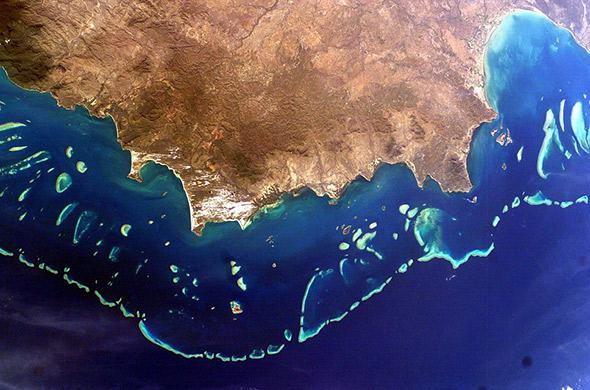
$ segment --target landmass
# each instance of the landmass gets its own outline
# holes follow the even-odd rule
[[[170,166],[182,181],[191,207],[193,229],[198,230],[208,221],[237,220],[243,224],[261,207],[275,202],[281,194],[309,187],[318,194],[337,198],[349,182],[360,175],[370,178],[379,163],[407,162],[420,184],[429,176],[438,181],[444,191],[468,191],[471,186],[466,165],[473,129],[496,116],[484,97],[484,57],[487,40],[502,18],[515,9],[537,10],[571,31],[584,47],[590,42],[586,2],[579,0],[558,1],[530,0],[499,1],[469,0],[434,2],[424,0],[366,1],[216,0],[138,0],[125,2],[117,0],[3,0],[0,6],[0,62],[14,82],[25,88],[51,92],[62,107],[84,106],[96,117],[112,116],[117,126],[119,142],[133,154],[130,176],[140,180],[139,170],[148,160]]]

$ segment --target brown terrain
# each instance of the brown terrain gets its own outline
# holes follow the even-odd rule
[[[337,196],[347,184],[359,174],[370,178],[379,162],[407,162],[421,184],[429,174],[447,191],[464,191],[470,189],[466,160],[473,128],[494,116],[483,95],[483,58],[486,42],[492,30],[508,12],[518,8],[538,10],[572,31],[582,44],[590,43],[586,4],[581,0],[546,1],[542,0],[458,0],[452,1],[406,0],[383,1],[369,0],[250,0],[1,0],[0,5],[0,63],[15,82],[24,87],[51,92],[63,107],[86,106],[96,117],[111,115],[117,123],[119,140],[133,154],[132,176],[137,177],[138,168],[149,159],[168,165],[182,179],[191,205],[193,226],[197,229],[207,220],[246,220],[261,206],[272,202],[282,193],[308,186],[319,194]]]

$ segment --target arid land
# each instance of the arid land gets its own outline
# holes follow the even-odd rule
[[[483,90],[483,58],[487,39],[504,16],[516,9],[537,10],[571,31],[583,46],[590,43],[586,1],[500,0],[429,1],[425,0],[366,1],[216,0],[3,0],[0,4],[0,63],[16,83],[27,88],[51,92],[63,107],[85,106],[96,117],[112,116],[117,125],[119,142],[133,154],[132,178],[149,159],[170,166],[183,181],[191,206],[193,227],[197,230],[207,221],[234,220],[245,222],[257,209],[276,200],[281,194],[308,186],[317,193],[337,197],[350,181],[359,175],[370,178],[379,162],[406,162],[421,183],[430,175],[447,191],[467,191],[471,186],[465,165],[473,129],[495,115],[486,102]]]

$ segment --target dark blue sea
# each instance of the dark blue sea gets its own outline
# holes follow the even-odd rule
[[[430,178],[421,189],[406,165],[382,165],[370,181],[358,178],[336,202],[307,191],[286,195],[276,204],[259,212],[244,229],[235,222],[207,224],[200,237],[191,232],[189,206],[180,181],[167,167],[151,163],[141,168],[142,183],[129,179],[130,154],[117,143],[113,120],[92,118],[85,109],[61,110],[50,95],[17,88],[4,73],[0,74],[0,388],[65,388],[364,389],[579,389],[590,388],[590,209],[588,205],[590,190],[590,56],[567,32],[536,13],[518,12],[506,18],[488,44],[485,61],[487,99],[499,116],[475,130],[468,161],[473,188],[470,193],[446,193]]]

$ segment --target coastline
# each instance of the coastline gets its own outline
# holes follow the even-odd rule
[[[442,181],[429,174],[419,181],[415,166],[409,159],[403,159],[398,161],[388,160],[377,160],[367,169],[368,173],[358,172],[353,179],[348,180],[335,191],[321,191],[313,186],[307,184],[284,191],[271,203],[258,205],[254,202],[250,202],[253,212],[244,213],[240,218],[227,218],[223,219],[212,217],[198,223],[185,181],[177,170],[148,153],[143,153],[124,147],[119,136],[119,127],[117,121],[111,114],[97,115],[91,112],[91,108],[85,104],[77,104],[70,106],[64,105],[56,95],[50,91],[24,87],[14,81],[4,67],[0,67],[5,73],[9,81],[18,88],[28,91],[50,95],[58,107],[67,110],[74,110],[79,107],[86,111],[89,117],[111,121],[114,127],[114,132],[116,141],[123,151],[130,153],[131,160],[127,177],[131,180],[140,183],[142,182],[140,171],[147,163],[152,162],[164,166],[178,178],[181,184],[188,203],[191,229],[197,236],[201,236],[203,230],[207,224],[216,223],[236,222],[242,230],[246,229],[258,216],[281,205],[284,197],[290,195],[295,197],[303,191],[308,190],[312,192],[318,197],[327,197],[331,201],[338,201],[346,192],[350,185],[356,181],[363,179],[370,182],[379,168],[385,165],[405,165],[412,173],[419,188],[423,187],[424,182],[429,178],[437,183],[443,192],[450,193],[470,192],[472,186],[467,167],[467,158],[469,154],[471,140],[477,129],[483,124],[494,119],[497,115],[491,116],[488,121],[475,124],[468,130],[468,143],[464,155],[463,164],[465,176],[470,182],[469,188],[461,188],[457,190],[451,190],[449,186],[445,186]],[[135,164],[134,156],[142,155],[140,164]]]
[[[244,231],[259,215],[280,206],[283,201],[284,196],[289,195],[296,196],[306,189],[312,191],[316,196],[321,197],[327,196],[332,201],[337,201],[343,197],[350,186],[356,181],[363,179],[367,181],[371,181],[379,169],[385,165],[405,165],[412,173],[419,188],[423,188],[424,182],[428,179],[433,180],[440,187],[442,192],[449,194],[454,193],[469,193],[473,188],[473,183],[468,170],[468,157],[471,152],[471,145],[477,131],[482,126],[492,122],[498,118],[498,112],[492,105],[486,92],[486,69],[485,62],[489,43],[500,25],[505,18],[520,12],[533,12],[545,17],[556,26],[569,32],[577,44],[589,52],[589,44],[587,44],[568,27],[555,20],[536,7],[511,7],[493,17],[492,22],[488,24],[489,28],[486,36],[481,55],[477,56],[477,66],[482,84],[470,86],[479,97],[476,91],[480,90],[484,93],[481,97],[485,107],[495,113],[484,120],[469,127],[467,147],[464,153],[463,165],[466,176],[470,183],[470,187],[458,190],[452,190],[441,181],[431,175],[427,175],[423,180],[419,180],[415,166],[410,160],[390,161],[382,160],[371,166],[369,175],[358,172],[354,179],[350,180],[334,193],[327,191],[321,192],[307,185],[301,186],[282,193],[275,202],[257,207],[253,213],[246,216],[242,219],[217,220],[213,219],[205,221],[196,233],[200,235],[200,233],[207,223],[237,222]],[[191,224],[194,222],[191,213]],[[181,177],[177,175],[180,180],[184,183]]]
[[[483,97],[482,103],[495,113],[482,122],[473,124],[467,131],[465,147],[461,152],[463,172],[470,184],[469,187],[453,190],[442,181],[431,175],[419,179],[417,171],[412,161],[406,158],[398,161],[388,160],[377,160],[367,167],[367,173],[358,172],[354,179],[348,181],[335,191],[326,190],[322,191],[307,184],[281,192],[277,199],[268,204],[256,204],[255,198],[249,204],[253,207],[236,218],[223,219],[212,217],[198,223],[195,214],[194,205],[187,190],[187,182],[176,169],[167,164],[160,161],[155,155],[141,153],[124,147],[119,136],[119,129],[117,121],[111,114],[97,115],[91,112],[91,107],[85,104],[79,104],[72,106],[64,106],[53,92],[23,87],[12,80],[4,68],[8,78],[15,85],[25,90],[43,93],[49,93],[55,101],[57,106],[68,110],[72,110],[79,106],[87,111],[89,116],[101,119],[111,119],[114,126],[116,140],[123,150],[131,154],[131,159],[128,177],[132,180],[141,182],[140,170],[147,162],[151,161],[164,166],[172,172],[180,181],[187,199],[190,216],[191,229],[199,236],[207,223],[218,223],[236,221],[243,230],[262,212],[280,205],[284,196],[289,194],[294,196],[306,189],[311,190],[316,196],[321,197],[327,196],[331,200],[337,200],[341,198],[351,183],[362,178],[370,182],[379,168],[385,164],[389,165],[404,164],[413,174],[419,187],[423,186],[425,180],[429,178],[437,183],[443,192],[450,193],[469,192],[473,187],[467,166],[467,162],[471,147],[471,143],[476,132],[482,125],[496,119],[498,114],[490,101],[485,88],[486,73],[485,60],[488,44],[501,22],[508,16],[517,12],[529,11],[538,13],[545,16],[557,26],[568,31],[579,44],[587,50],[587,45],[568,28],[557,22],[535,7],[520,8],[512,7],[492,18],[487,33],[481,54],[477,58],[478,75],[481,81],[480,85],[470,85],[470,87],[479,98]],[[139,164],[135,165],[137,156],[141,156]],[[479,91],[483,91],[483,96],[480,96]]]
[[[128,317],[137,313],[145,338],[161,340],[158,346],[191,358],[201,351],[201,334],[208,346],[219,326],[216,307],[259,314],[239,318],[249,321],[246,327],[229,326],[232,337],[221,338],[218,359],[227,360],[237,356],[240,360],[278,353],[291,338],[291,331],[299,329],[298,342],[316,335],[325,325],[339,320],[384,288],[394,277],[396,287],[412,265],[436,259],[449,262],[454,270],[471,257],[488,257],[496,247],[512,248],[514,233],[503,225],[516,216],[518,229],[525,229],[523,214],[531,197],[543,195],[544,202],[535,202],[567,208],[579,202],[569,198],[558,204],[551,188],[569,196],[570,190],[560,181],[541,181],[534,169],[535,149],[539,139],[538,113],[511,123],[521,102],[537,102],[538,94],[548,96],[552,83],[540,91],[523,85],[542,85],[547,75],[570,74],[548,67],[524,80],[501,83],[491,76],[486,84],[493,104],[502,108],[500,116],[490,125],[474,124],[464,136],[470,140],[465,165],[473,187],[468,198],[461,193],[451,194],[435,179],[419,182],[410,161],[393,163],[374,159],[369,168],[336,191],[335,186],[323,193],[305,185],[291,191],[270,193],[247,218],[226,224],[210,225],[198,240],[187,229],[184,193],[194,184],[178,164],[188,181],[183,181],[175,170],[157,161],[142,168],[132,160],[129,175],[145,184],[139,187],[124,176],[129,161],[108,121],[93,120],[88,111],[76,109],[72,119],[47,96],[30,94],[44,103],[41,109],[23,104],[23,110],[18,112],[20,87],[4,81],[17,96],[8,105],[15,108],[19,120],[29,118],[43,130],[29,133],[40,145],[49,144],[61,159],[52,165],[74,168],[62,153],[65,145],[79,146],[81,159],[97,162],[90,181],[72,190],[72,200],[56,194],[65,204],[78,197],[84,210],[116,205],[101,213],[101,220],[113,233],[103,244],[100,261],[71,261],[59,251],[41,253],[52,269],[64,269],[64,280],[78,287],[96,286],[95,294],[101,303]],[[519,71],[518,62],[495,61],[511,51],[504,39],[520,41],[518,33],[522,31],[524,43],[537,36],[528,23],[539,19],[531,14],[509,20],[491,44],[486,63],[494,76]],[[37,264],[35,248],[36,234],[17,235],[7,248],[16,253],[12,246],[25,248],[27,257],[16,257],[25,267],[45,269],[45,263]],[[514,145],[501,149],[490,131],[502,120],[525,133],[515,132]],[[38,197],[28,197],[29,211],[59,204],[41,191]],[[18,218],[18,185],[5,199],[14,203],[13,216],[7,207],[7,220]],[[68,249],[73,223],[54,228]],[[88,256],[96,250],[98,235],[78,245]],[[38,230],[44,222],[32,212],[23,226]],[[112,244],[125,256],[120,263],[113,262],[108,250]],[[563,31],[558,36],[550,32],[542,43],[549,46],[557,36],[571,40]],[[233,340],[247,340],[251,328],[262,341],[237,343]],[[436,277],[449,281],[456,276],[449,267]],[[588,70],[588,58],[572,74],[572,79]],[[52,173],[39,189],[53,192]],[[122,272],[115,289],[111,289],[114,271]],[[159,190],[171,189],[169,198],[161,201]],[[147,214],[161,215],[162,220],[146,221]],[[461,153],[439,140],[448,153]],[[96,194],[99,203],[83,200]],[[512,169],[498,169],[504,160]],[[114,183],[110,186],[100,186],[101,180]],[[291,312],[279,321],[277,313],[285,313]],[[474,171],[484,168],[485,178]],[[170,173],[181,180],[182,190]],[[460,175],[458,163],[451,172]],[[197,294],[204,306],[194,303]],[[512,31],[512,24],[525,26]],[[52,135],[62,138],[52,144]],[[164,296],[173,296],[170,306]],[[127,237],[132,222],[135,230]],[[554,106],[556,102],[545,100],[545,104]],[[64,122],[51,120],[65,116]],[[10,120],[10,109],[3,116]],[[570,79],[557,77],[565,84]],[[587,191],[583,181],[579,189]],[[262,303],[256,309],[252,302]],[[579,188],[573,179],[572,188]]]

